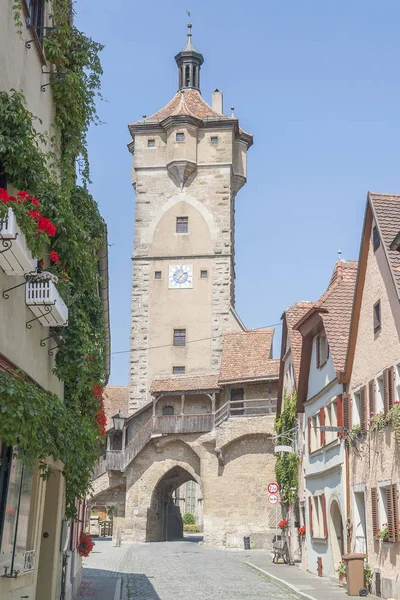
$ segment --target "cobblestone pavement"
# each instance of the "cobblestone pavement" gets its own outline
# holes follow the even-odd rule
[[[101,600],[114,600],[114,594],[109,591],[110,583],[122,578],[123,600],[296,600],[297,596],[287,591],[246,566],[244,562],[257,555],[265,555],[265,553],[254,551],[234,551],[214,549],[189,541],[146,544],[131,544],[125,543],[119,548],[113,547],[111,541],[98,540],[93,552],[84,562],[84,577],[83,588],[90,581],[90,589],[97,589],[97,594],[90,597]]]

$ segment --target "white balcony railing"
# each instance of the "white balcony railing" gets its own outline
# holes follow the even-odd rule
[[[19,275],[23,275],[34,271],[37,264],[37,260],[32,255],[27,245],[25,237],[18,225],[14,212],[10,208],[5,219],[0,222],[0,267],[4,270],[6,274],[15,276]]]
[[[58,292],[54,282],[50,279],[46,279],[40,274],[27,282],[26,289],[26,303],[39,322],[45,327],[57,327],[66,325],[68,320],[68,309]]]

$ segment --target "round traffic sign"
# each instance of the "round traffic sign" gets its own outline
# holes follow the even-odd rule
[[[271,494],[270,496],[269,494],[268,500],[270,504],[274,505],[278,504],[279,500],[278,496],[275,494]]]
[[[268,492],[271,494],[275,494],[279,491],[279,487],[277,483],[276,482],[272,482],[268,484]]]

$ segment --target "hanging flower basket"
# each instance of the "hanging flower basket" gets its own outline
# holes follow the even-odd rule
[[[95,544],[90,536],[83,532],[82,532],[80,537],[78,546],[77,547],[78,554],[82,557],[86,557],[89,555],[93,548]]]
[[[4,270],[6,274],[16,276],[25,274],[34,271],[38,262],[33,256],[27,245],[25,236],[19,227],[13,210],[10,207],[4,220],[0,220],[0,267]]]
[[[68,320],[68,309],[59,294],[55,285],[58,280],[56,276],[46,272],[43,272],[33,277],[26,285],[26,303],[39,322],[45,327],[57,327],[66,325]]]
[[[286,531],[287,527],[287,520],[288,519],[284,518],[278,523],[278,527],[282,530],[282,532]]]

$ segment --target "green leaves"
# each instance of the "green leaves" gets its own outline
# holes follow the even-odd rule
[[[63,462],[67,499],[67,515],[74,513],[74,499],[83,497],[89,489],[93,465],[98,457],[100,437],[95,418],[100,405],[92,393],[93,384],[103,384],[105,380],[105,331],[103,310],[98,293],[99,280],[98,255],[105,245],[105,226],[95,201],[86,189],[89,173],[86,137],[89,126],[98,121],[95,102],[100,93],[101,64],[98,56],[102,47],[71,24],[69,0],[54,0],[52,18],[56,28],[46,36],[44,42],[46,57],[54,67],[52,90],[56,110],[53,131],[40,135],[35,128],[36,117],[26,109],[24,96],[12,89],[10,94],[0,90],[0,162],[10,184],[39,198],[45,215],[55,223],[58,235],[52,240],[52,248],[60,255],[60,266],[54,265],[50,268],[60,276],[58,288],[69,309],[69,326],[63,330],[61,344],[57,353],[55,373],[64,383],[64,404],[58,397],[8,374],[0,375],[0,434],[7,443],[21,447],[27,461],[42,461],[46,472],[45,459],[50,456]],[[32,220],[22,208],[16,206],[18,224],[25,233],[30,250],[40,258],[49,239],[35,237]],[[17,29],[21,24],[21,1],[14,0],[13,9]],[[83,187],[76,186],[76,164],[82,165]],[[57,83],[57,73],[65,73],[65,78]],[[65,268],[69,281],[63,279],[61,268]],[[0,220],[7,209],[0,204]]]
[[[294,489],[298,488],[298,467],[300,460],[298,455],[294,453],[282,453],[277,456],[275,466],[275,470],[278,484],[281,490],[281,499],[284,503],[289,504],[293,502],[295,497]],[[284,393],[283,410],[279,416],[277,416],[275,423],[275,432],[280,435],[279,441],[279,445],[293,445],[293,439],[295,435],[294,429],[297,421],[296,406],[296,393],[294,392],[290,397]]]

